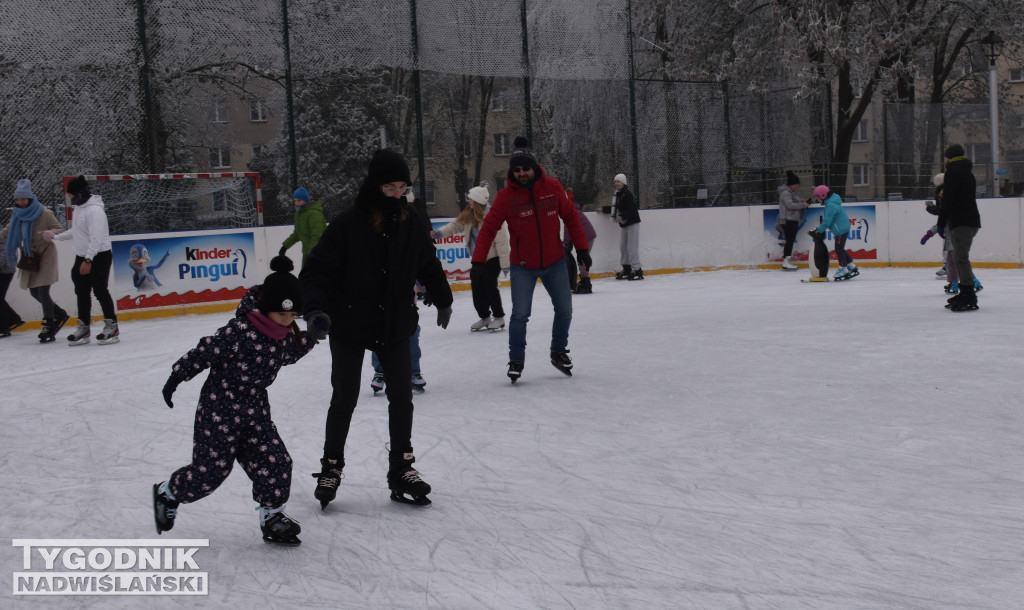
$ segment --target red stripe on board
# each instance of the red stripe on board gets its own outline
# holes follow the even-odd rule
[[[196,304],[203,303],[211,303],[240,300],[248,290],[247,286],[230,289],[222,289],[215,291],[205,290],[198,293],[190,291],[183,294],[173,293],[166,295],[155,294],[151,295],[140,295],[133,297],[123,297],[117,301],[117,310],[122,311],[153,308]]]

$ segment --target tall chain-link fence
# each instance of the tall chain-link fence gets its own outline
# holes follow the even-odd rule
[[[514,137],[528,134],[544,169],[573,189],[581,203],[607,205],[615,173],[627,173],[643,208],[774,203],[786,169],[799,172],[809,183],[825,179],[832,129],[828,96],[798,101],[790,90],[755,95],[723,83],[667,82],[632,78],[628,7],[645,11],[645,0],[590,0],[582,11],[579,0],[499,1],[408,0],[404,2],[295,0],[255,3],[215,0],[48,0],[0,3],[0,189],[29,177],[42,201],[53,206],[62,200],[61,181],[64,175],[255,171],[261,173],[266,224],[291,223],[291,189],[302,185],[323,202],[328,219],[352,202],[373,151],[384,146],[402,151],[411,162],[416,194],[424,198],[433,217],[458,214],[470,187],[486,181],[492,195],[503,186]],[[858,198],[885,195],[897,183],[906,195],[930,182],[931,162],[919,152],[932,123],[915,118],[908,127],[894,111],[890,120],[901,127],[884,129],[863,163],[884,168],[877,184]],[[159,229],[139,222],[117,224],[135,233]],[[948,118],[940,131],[942,143],[951,135]]]

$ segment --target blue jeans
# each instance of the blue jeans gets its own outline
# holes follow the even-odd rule
[[[512,265],[510,271],[512,310],[509,326],[509,361],[525,362],[526,333],[528,320],[531,315],[533,296],[538,277],[550,296],[554,309],[554,315],[550,351],[566,350],[569,330],[572,319],[572,294],[569,287],[567,267],[564,259],[560,259],[546,268],[533,269]]]
[[[410,338],[411,364],[412,375],[417,375],[421,374],[420,367],[421,350],[419,344],[419,338],[421,327],[417,326],[415,333]],[[381,364],[376,352],[371,352],[371,364],[376,372],[382,372]]]

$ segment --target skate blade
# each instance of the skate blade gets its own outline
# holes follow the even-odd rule
[[[425,388],[415,387],[415,385],[412,389],[413,392],[417,394],[421,394],[425,393]]]
[[[268,544],[274,544],[284,546],[295,547],[301,545],[301,540],[296,537],[286,538],[282,538],[274,536],[263,536],[263,541]]]
[[[488,329],[490,333],[494,333],[503,332],[505,329],[505,327],[499,327],[501,328],[492,329]]]
[[[110,338],[112,339],[97,340],[97,344],[102,345],[106,345],[119,343],[119,337],[114,336],[116,337]]]
[[[426,507],[431,505],[432,501],[426,496],[410,496],[393,490],[390,497],[393,501],[404,504],[420,507]]]
[[[84,345],[90,343],[90,339],[88,338],[83,338],[85,339],[81,339],[74,341],[69,341],[67,345],[72,346]]]
[[[571,377],[572,375],[572,369],[565,369],[561,367],[554,363],[552,363],[555,369],[567,376]]]

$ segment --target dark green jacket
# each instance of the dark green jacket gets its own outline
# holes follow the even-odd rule
[[[327,225],[322,209],[322,203],[319,199],[297,209],[295,214],[294,227],[294,232],[283,241],[282,248],[287,249],[296,243],[302,241],[302,264],[304,265],[309,254],[319,241]]]

